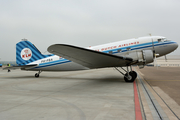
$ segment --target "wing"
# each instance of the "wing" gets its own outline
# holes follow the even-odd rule
[[[131,58],[126,58],[121,56],[117,56],[105,53],[92,50],[79,47],[70,45],[62,44],[55,44],[48,47],[48,52],[49,52],[67,59],[82,65],[87,67],[90,68],[96,68],[111,67],[115,67],[126,66],[131,63],[132,63],[133,59]]]
[[[3,68],[3,70],[11,69],[12,71],[14,69],[27,68],[33,67],[39,65],[37,64],[30,64],[28,65],[19,66],[15,66],[7,67]]]

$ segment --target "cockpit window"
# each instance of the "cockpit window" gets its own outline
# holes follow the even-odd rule
[[[163,41],[170,41],[165,38],[163,38]]]
[[[162,39],[158,39],[158,42],[162,42]]]
[[[156,40],[159,42],[161,42],[172,41],[167,39],[167,38],[160,38]]]

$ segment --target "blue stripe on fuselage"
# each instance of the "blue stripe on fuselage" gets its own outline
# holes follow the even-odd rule
[[[146,43],[134,45],[125,47],[118,48],[104,51],[102,52],[107,53],[110,51],[113,51],[113,54],[120,53],[116,51],[120,49],[122,50],[121,53],[123,52],[135,50],[146,48],[152,47],[152,42],[148,42],[150,43]],[[52,66],[60,64],[62,64],[67,63],[72,61],[65,59],[61,59],[59,60],[53,61],[45,63],[40,63],[39,66],[32,68],[31,69],[41,68],[46,67]],[[162,42],[160,43],[156,41],[157,42],[153,42],[154,44],[154,46],[159,46],[163,45],[177,43],[172,41],[170,42]],[[130,46],[131,50],[128,50],[125,48],[129,48]]]
[[[41,68],[45,67],[52,66],[65,63],[72,62],[66,59],[63,59],[65,60],[60,62],[59,60],[55,61],[50,64],[45,65],[41,65],[34,68]],[[34,69],[33,67],[32,69]],[[49,63],[49,62],[48,61],[48,63]]]

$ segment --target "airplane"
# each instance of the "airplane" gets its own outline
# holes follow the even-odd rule
[[[132,70],[132,65],[136,65],[142,68],[147,64],[155,61],[156,57],[160,57],[170,53],[177,49],[178,45],[176,42],[169,40],[164,37],[160,36],[149,36],[145,37],[142,37],[125,40],[120,41],[106,44],[89,47],[84,48],[76,46],[65,44],[54,44],[48,47],[47,51],[53,54],[46,55],[42,54],[31,42],[24,39],[16,44],[16,60],[17,66],[7,67],[3,69],[19,69],[29,71],[39,71],[35,75],[35,77],[39,77],[40,73],[43,71],[68,71],[85,70],[102,68],[113,67],[123,75],[125,82],[132,82],[137,78],[137,73]],[[127,69],[123,68],[126,67]]]

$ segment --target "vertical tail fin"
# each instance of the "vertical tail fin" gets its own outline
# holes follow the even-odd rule
[[[53,55],[54,54],[49,55],[45,55],[41,54],[41,53],[31,42],[27,41],[22,41],[16,44],[16,63],[19,65],[25,65],[32,62],[48,57]]]

